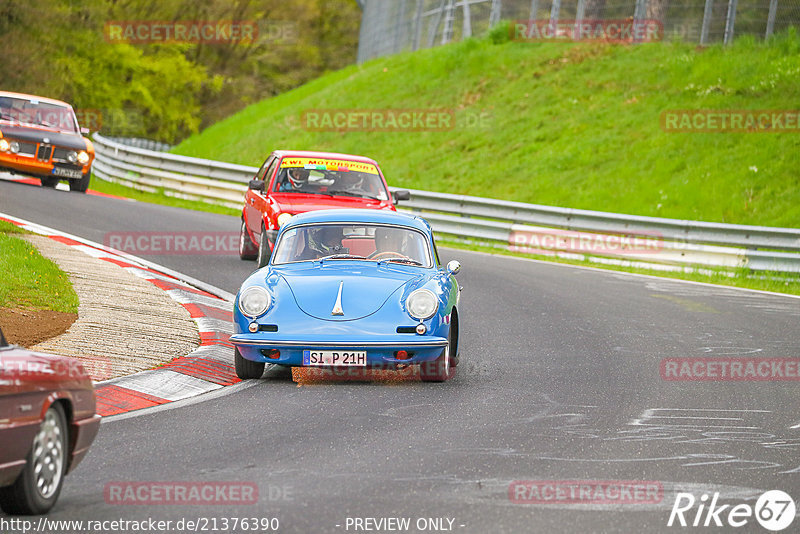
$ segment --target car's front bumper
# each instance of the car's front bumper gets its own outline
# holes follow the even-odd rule
[[[242,333],[231,336],[230,340],[237,348],[242,356],[248,360],[290,366],[303,366],[303,350],[318,350],[367,351],[367,367],[389,369],[399,365],[411,365],[434,360],[439,357],[448,342],[447,338],[429,335],[403,334],[380,336],[367,336],[357,339],[347,336],[306,337],[302,336],[280,336],[274,333]],[[406,359],[396,359],[396,351],[407,351],[411,357]],[[276,358],[267,357],[265,351],[278,350],[281,354]]]

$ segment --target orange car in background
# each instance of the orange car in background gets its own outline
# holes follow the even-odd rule
[[[53,188],[62,180],[68,180],[71,191],[85,192],[88,188],[95,153],[92,141],[82,136],[89,130],[80,128],[73,108],[67,103],[57,100],[19,93],[0,91],[0,171],[34,176],[40,179],[43,186]]]

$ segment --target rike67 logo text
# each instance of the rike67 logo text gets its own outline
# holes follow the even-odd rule
[[[709,495],[704,494],[698,499],[691,493],[678,493],[672,508],[667,525],[702,527],[716,526],[721,527],[739,528],[751,523],[753,518],[765,529],[775,532],[783,530],[792,524],[796,514],[796,505],[793,499],[785,492],[778,490],[771,490],[762,494],[756,502],[754,507],[743,503],[734,505],[728,504],[718,505],[719,493],[714,493],[709,503]]]

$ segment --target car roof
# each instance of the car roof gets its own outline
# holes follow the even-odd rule
[[[316,158],[339,159],[361,162],[366,163],[371,163],[378,166],[377,162],[370,158],[363,156],[339,153],[312,151],[288,150],[276,150],[271,153],[279,157],[309,157]]]
[[[63,101],[34,95],[5,91],[0,91],[0,97],[6,97],[19,98],[27,100],[37,100],[41,102],[58,105],[69,107],[71,107],[71,105]]]
[[[431,226],[421,217],[400,212],[385,210],[355,209],[329,209],[311,211],[293,216],[282,229],[306,224],[323,223],[363,223],[386,224],[409,227],[427,233],[431,232]]]

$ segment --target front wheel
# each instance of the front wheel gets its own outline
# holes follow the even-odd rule
[[[265,362],[255,362],[245,359],[241,354],[237,347],[235,350],[235,370],[238,377],[243,380],[248,379],[257,379],[261,377],[264,371],[265,366]]]
[[[69,183],[70,191],[85,193],[88,189],[90,181],[91,176],[91,172],[85,173],[80,180],[71,180]]]
[[[452,336],[452,326],[448,336],[448,342],[440,356],[434,361],[423,362],[420,366],[420,377],[422,381],[431,382],[444,382],[455,375],[455,368],[451,358]]]
[[[8,514],[38,515],[46,513],[53,507],[61,491],[67,463],[68,432],[64,412],[60,404],[54,404],[47,411],[33,442],[31,449],[26,459],[26,466],[12,486],[0,488],[0,508]]]
[[[55,188],[58,184],[60,180],[58,177],[50,176],[44,176],[40,178],[41,186],[48,188]]]
[[[240,259],[245,260],[256,260],[258,253],[258,251],[248,234],[246,224],[244,220],[242,220],[240,231],[239,244],[239,251]]]

